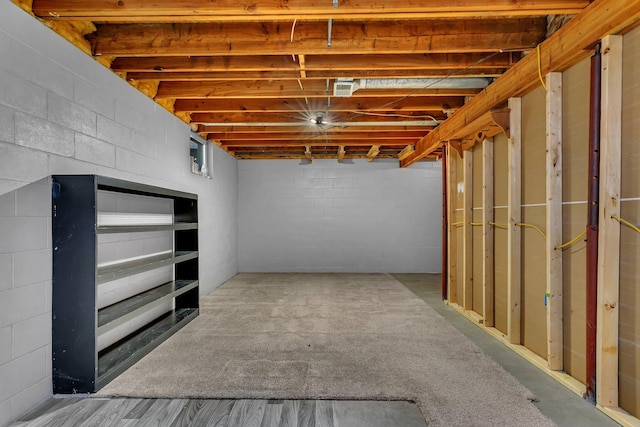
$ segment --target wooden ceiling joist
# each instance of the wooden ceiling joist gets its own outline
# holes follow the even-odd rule
[[[287,147],[304,146],[314,147],[346,145],[357,147],[370,147],[375,140],[366,139],[342,140],[327,140],[314,138],[310,139],[301,138],[297,140],[223,140],[219,141],[222,146],[231,147],[279,147],[283,146]],[[384,145],[391,147],[395,147],[399,150],[403,148],[407,145],[407,140],[385,140]]]
[[[228,141],[239,140],[260,140],[264,141],[273,140],[308,140],[312,139],[338,141],[344,141],[360,139],[377,139],[394,141],[395,140],[417,140],[424,136],[426,132],[425,130],[418,130],[399,132],[387,131],[386,128],[381,131],[358,131],[325,133],[321,131],[303,130],[299,129],[299,132],[261,133],[233,132],[224,133],[206,132],[208,139]]]
[[[327,22],[302,22],[297,24],[295,38],[291,41],[291,26],[272,22],[265,23],[161,24],[97,25],[97,32],[87,36],[91,41],[95,55],[110,55],[122,57],[169,56],[297,55],[331,55],[355,53],[397,54],[402,53],[448,53],[493,52],[515,50],[528,50],[543,40],[546,32],[546,18],[519,18],[417,21],[342,22],[333,24],[331,49],[327,48]]]
[[[300,76],[300,71],[224,71],[220,72],[126,72],[127,81],[146,80],[175,81],[196,81],[200,82],[223,81],[289,80],[298,80]],[[321,80],[343,78],[347,76],[354,79],[367,78],[411,78],[417,76],[424,78],[439,78],[451,76],[451,71],[434,69],[410,70],[362,70],[330,71],[306,71],[306,80]],[[497,77],[505,72],[507,68],[496,69],[492,68],[480,70],[470,69],[456,71],[456,77]],[[96,59],[104,58],[99,55]]]
[[[401,100],[402,92],[398,92],[399,94],[394,97],[384,99],[376,98],[337,98],[331,100],[331,106],[327,106],[326,97],[318,99],[310,98],[308,104],[304,98],[287,97],[283,99],[272,98],[268,99],[242,99],[224,98],[212,100],[194,99],[178,99],[175,104],[175,111],[204,112],[277,112],[286,113],[296,111],[302,111],[312,114],[318,111],[346,112],[355,111],[416,111],[425,113],[432,112],[442,112],[443,110],[461,108],[464,104],[464,98],[460,96],[450,96],[408,97]],[[165,93],[159,93],[155,99],[170,98],[176,98]]]
[[[385,55],[375,54],[367,55],[351,54],[342,56],[328,55],[314,55],[305,57],[305,71],[350,71],[366,69],[371,70],[420,70],[432,69],[451,70],[509,68],[515,60],[510,53],[498,53],[487,58],[487,53],[433,53],[427,54]],[[259,54],[251,56],[230,56],[124,57],[117,57],[111,64],[112,69],[116,71],[137,72],[190,72],[203,71],[212,72],[235,71],[239,72],[262,71],[290,71],[299,72],[300,66],[288,55],[274,55],[268,56]]]
[[[204,125],[210,124],[235,126],[253,124],[254,126],[264,123],[270,124],[275,123],[289,123],[293,126],[298,125],[304,129],[309,125],[309,121],[313,116],[311,112],[274,113],[270,112],[260,113],[241,113],[237,112],[223,113],[191,113],[191,122]],[[329,125],[333,128],[339,127],[354,122],[358,122],[363,123],[370,122],[374,124],[382,118],[386,121],[393,121],[399,126],[404,126],[403,123],[409,120],[425,120],[424,116],[420,113],[416,113],[414,119],[411,111],[403,113],[403,118],[398,118],[391,114],[387,115],[381,112],[384,116],[350,113],[332,113],[331,122],[335,125]],[[443,113],[433,116],[437,120],[446,120]]]
[[[102,22],[174,22],[178,16],[186,21],[263,21],[322,20],[333,18],[343,20],[393,18],[398,19],[475,17],[481,14],[496,16],[526,16],[546,14],[568,14],[577,13],[588,4],[589,0],[461,0],[444,5],[440,0],[389,0],[368,2],[365,7],[357,2],[339,2],[337,7],[325,0],[301,0],[291,3],[276,0],[256,2],[249,0],[218,0],[214,2],[203,0],[190,1],[184,0],[158,0],[151,2],[143,0],[129,0],[125,2],[97,1],[80,2],[73,0],[33,0],[33,11],[40,16],[55,17],[61,19],[83,19]]]
[[[197,82],[163,82],[158,89],[157,98],[212,98],[227,99],[248,98],[252,99],[265,98],[322,98],[333,97],[333,86],[331,85],[328,93],[326,81],[320,80],[302,80],[302,87],[297,80],[274,80],[270,81],[223,81],[207,83]],[[457,97],[474,96],[481,89],[455,88],[447,89],[391,88],[389,89],[363,89],[355,91],[350,98],[375,98],[386,97],[397,98],[410,95],[412,99],[419,97]]]
[[[563,71],[588,56],[596,43],[606,35],[615,34],[638,19],[640,12],[640,0],[629,0],[622,2],[615,0],[600,0],[593,3],[540,45],[540,63],[535,53],[526,56],[442,124],[416,144],[416,152],[401,161],[401,167],[407,167],[430,153],[440,145],[442,141],[448,141],[457,130],[474,121],[487,111],[506,103],[509,98],[522,96],[540,84],[539,75],[545,75],[550,72]]]
[[[301,123],[297,125],[293,123],[289,126],[279,126],[275,127],[269,126],[236,126],[230,125],[216,126],[200,125],[198,131],[210,134],[219,134],[219,138],[230,137],[234,135],[257,134],[262,135],[277,134],[281,134],[285,133],[290,134],[305,134],[310,132],[309,123]],[[371,132],[383,132],[390,134],[400,134],[406,132],[417,132],[422,134],[422,136],[433,129],[433,127],[420,125],[406,126],[385,126],[383,131],[373,122],[370,126],[360,125],[356,127],[342,126],[331,126],[331,132],[335,134],[346,133]]]

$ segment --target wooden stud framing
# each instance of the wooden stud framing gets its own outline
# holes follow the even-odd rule
[[[600,187],[598,267],[598,297],[596,363],[596,402],[603,407],[618,407],[618,351],[619,329],[619,258],[620,224],[610,216],[619,214],[620,191],[621,141],[622,71],[622,36],[607,36],[602,41],[602,84],[601,100]]]
[[[547,331],[547,358],[549,369],[554,370],[563,370],[563,326],[562,271],[562,251],[554,248],[562,244],[562,73],[555,72],[547,74],[546,113],[546,199],[546,251],[547,311],[546,315]]]
[[[340,145],[338,149],[338,162],[340,163],[344,162],[343,161],[346,153],[344,145]]]
[[[448,150],[447,154],[448,192],[449,190],[448,201],[448,213],[449,217],[448,226],[448,248],[449,252],[448,257],[449,261],[448,272],[448,301],[454,304],[458,304],[457,285],[457,237],[458,229],[456,224],[456,212],[457,178],[456,162],[454,158],[458,153],[448,143],[446,149]]]
[[[463,202],[463,249],[463,309],[468,310],[473,310],[473,268],[472,245],[472,211],[473,157],[470,151],[463,156],[463,181],[464,185]]]
[[[379,155],[380,151],[380,145],[372,145],[366,156],[368,161],[370,162],[374,160],[373,159]]]
[[[521,98],[512,98],[508,101],[510,112],[510,136],[508,140],[508,167],[509,171],[508,184],[508,248],[507,252],[508,288],[507,334],[510,344],[521,344],[521,230],[516,224],[521,222],[521,113]]]
[[[494,228],[490,224],[494,219],[494,194],[493,171],[493,139],[485,139],[482,144],[483,164],[482,200],[483,208],[482,216],[483,230],[483,239],[482,243],[483,251],[483,276],[482,280],[483,290],[483,309],[484,325],[488,327],[494,326]]]

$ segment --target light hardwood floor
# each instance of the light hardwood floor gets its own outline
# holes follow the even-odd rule
[[[393,401],[280,400],[221,400],[199,399],[155,399],[97,398],[88,397],[84,398],[52,398],[16,422],[12,426],[44,427],[63,426],[125,426],[157,426],[180,427],[186,426],[269,427],[283,426],[292,427],[394,427],[425,427],[426,423],[417,406],[411,402]]]

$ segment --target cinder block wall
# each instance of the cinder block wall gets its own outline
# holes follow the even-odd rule
[[[51,395],[51,236],[49,176],[53,174],[100,174],[199,194],[201,293],[207,293],[237,273],[237,161],[212,145],[213,180],[208,180],[191,173],[188,147],[189,127],[8,1],[0,1],[0,145],[0,427],[5,425]]]
[[[418,163],[406,169],[399,169],[397,160],[357,160],[341,163],[334,160],[315,160],[310,164],[296,160],[279,160],[263,161],[241,160],[238,164],[239,172],[238,195],[239,229],[239,271],[247,272],[441,272],[441,162]]]

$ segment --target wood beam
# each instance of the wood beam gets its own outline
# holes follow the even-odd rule
[[[356,3],[343,3],[338,7],[333,7],[332,3],[319,0],[299,0],[292,4],[275,1],[263,1],[258,4],[249,0],[219,0],[214,3],[206,0],[189,1],[185,0],[162,0],[151,2],[143,0],[128,0],[126,4],[107,1],[80,2],[72,0],[34,0],[32,9],[35,14],[42,17],[62,19],[83,19],[104,22],[174,22],[179,19],[194,22],[222,22],[230,20],[247,22],[258,21],[285,21],[290,22],[295,19],[307,21],[319,20],[324,21],[333,18],[343,21],[351,20],[374,19],[459,18],[463,17],[474,18],[478,16],[537,16],[551,14],[576,14],[588,4],[588,0],[462,0],[445,5],[437,0],[396,0],[376,1],[363,5]]]
[[[312,146],[309,145],[305,146],[305,150],[304,155],[308,162],[308,163],[312,163],[312,158],[311,147]]]
[[[380,154],[380,145],[372,145],[369,151],[366,156],[368,161],[371,162],[376,157]]]
[[[550,370],[559,371],[563,369],[563,350],[564,346],[563,333],[563,296],[562,249],[554,249],[562,243],[562,114],[562,73],[555,72],[547,74],[546,81],[546,199],[546,297],[547,306],[546,315],[547,337],[547,362]]]
[[[299,129],[299,132],[287,132],[255,133],[239,132],[235,133],[231,132],[224,133],[206,132],[211,139],[228,141],[239,140],[261,140],[265,141],[272,140],[277,141],[290,140],[294,141],[305,140],[315,140],[324,141],[328,140],[337,141],[344,141],[365,139],[372,140],[383,140],[387,143],[402,146],[407,145],[407,140],[414,141],[420,138],[424,135],[425,131],[388,132],[384,130],[378,131],[359,131],[330,133],[316,132],[309,129],[305,130]],[[378,129],[384,129],[379,126]]]
[[[301,80],[299,76],[294,80],[273,80],[239,81],[227,80],[207,82],[187,81],[164,81],[158,91],[158,98],[214,98],[229,99],[258,98],[322,98],[333,97],[333,92],[327,93],[325,80]],[[364,89],[356,90],[350,98],[376,98],[387,97],[398,98],[407,96],[407,92],[411,92],[410,97],[416,97],[435,96],[439,97],[466,96],[475,96],[481,89],[417,89],[398,88],[394,89]],[[302,82],[303,89],[301,89],[298,80]],[[127,78],[132,81],[131,76]],[[161,77],[159,73],[156,77]]]
[[[357,54],[335,55],[305,55],[305,71],[345,71],[349,73],[337,75],[337,77],[352,76],[352,72],[403,70],[409,71],[442,70],[448,73],[452,70],[489,70],[501,68],[508,68],[520,58],[512,58],[515,53],[500,53],[490,56],[485,52],[479,53],[432,53],[428,55],[420,54],[389,54],[385,55],[373,54],[365,55]],[[113,60],[112,67],[115,71],[164,73],[173,72],[206,72],[219,73],[227,71],[240,72],[262,72],[291,71],[298,77],[301,67],[288,55],[257,55],[247,56],[195,56],[155,57],[119,57]]]
[[[482,216],[482,230],[483,234],[482,239],[483,263],[482,271],[483,273],[482,281],[483,293],[483,314],[484,326],[489,327],[493,327],[495,322],[494,317],[494,238],[494,229],[491,224],[494,220],[494,164],[493,149],[494,147],[492,139],[485,139],[482,144],[483,166],[482,179],[482,203],[483,207]]]
[[[449,262],[448,271],[448,301],[453,304],[459,304],[459,300],[457,292],[457,282],[458,278],[457,265],[457,239],[458,227],[456,224],[456,206],[458,182],[455,157],[458,153],[448,144],[446,144],[447,156],[448,192],[448,213],[449,217],[448,226],[448,258]]]
[[[473,205],[473,156],[470,153],[462,158],[463,162],[463,168],[462,172],[464,185],[463,196],[463,220],[462,228],[463,234],[463,245],[462,249],[463,253],[463,278],[463,302],[462,306],[466,310],[473,310],[473,243],[472,239],[473,233],[471,222],[473,221],[473,213],[472,209]]]
[[[294,97],[283,94],[284,98],[280,99],[276,96],[269,98],[244,98],[249,95],[237,92],[242,98],[234,99],[233,96],[226,98],[222,94],[220,99],[184,99],[185,95],[176,90],[172,97],[166,92],[161,84],[157,98],[181,98],[176,101],[176,111],[201,112],[230,112],[234,111],[247,112],[291,112],[297,110],[305,111],[312,114],[316,111],[327,110],[326,95],[317,97],[312,94],[307,98],[316,100],[308,105],[304,100],[306,92],[299,89]],[[464,105],[464,98],[456,96],[414,96],[399,100],[400,95],[391,99],[365,98],[332,98],[330,111],[361,111],[365,110],[378,111],[399,111],[442,112],[445,106],[456,109]]]
[[[621,168],[622,62],[622,51],[623,43],[622,36],[608,36],[602,40],[601,126],[600,157],[600,190],[598,248],[597,336],[596,357],[596,402],[604,407],[614,408],[619,406],[618,391],[619,311],[620,225],[612,216],[620,216]]]
[[[414,150],[414,146],[412,145],[408,145],[399,153],[398,154],[398,159],[401,160],[405,158],[407,156],[411,154]]]
[[[238,112],[220,113],[192,113],[192,121],[201,124],[213,123],[218,124],[227,124],[231,126],[238,126],[238,124],[252,124],[259,127],[262,123],[282,123],[289,122],[293,126],[301,126],[303,129],[309,126],[310,113],[295,110],[289,113],[273,113],[269,112],[259,113],[242,113]],[[380,116],[359,115],[354,120],[354,114],[351,112],[338,112],[331,115],[333,125],[328,125],[327,129],[334,129],[341,126],[350,127],[348,123],[356,121],[360,123],[364,123],[371,122],[372,124],[380,121]],[[403,121],[418,120],[424,120],[421,114],[417,114],[416,118],[412,119],[410,111],[405,113],[407,117],[400,119],[391,116],[388,121],[394,121],[396,126],[403,126]],[[436,114],[435,117],[438,121],[442,119],[442,114]]]
[[[95,55],[134,56],[184,56],[275,55],[308,55],[319,54],[328,55],[349,54],[355,52],[361,54],[444,53],[497,52],[501,50],[528,50],[543,40],[546,29],[546,18],[516,18],[457,20],[407,21],[337,22],[333,27],[331,50],[326,47],[327,31],[325,22],[298,22],[294,41],[290,41],[290,26],[272,22],[258,23],[178,24],[159,24],[153,25],[131,24],[98,25],[98,31],[88,36],[91,40]]]
[[[357,139],[349,140],[334,138],[331,139],[322,137],[322,138],[305,138],[285,140],[270,140],[266,139],[262,140],[258,139],[250,140],[219,140],[220,144],[227,147],[241,147],[245,146],[260,147],[298,146],[312,146],[319,147],[327,145],[344,145],[364,147],[372,147],[372,139]],[[393,147],[399,150],[406,145],[406,141],[385,141],[384,144],[379,143],[373,146],[379,148],[382,146],[389,147]],[[371,153],[375,153],[375,150]]]
[[[302,79],[306,79],[307,75],[306,74],[306,59],[305,55],[298,55],[298,59],[300,70],[300,76]]]
[[[263,135],[277,133],[317,133],[316,131],[309,129],[308,121],[303,123],[292,123],[291,126],[279,126],[275,127],[255,125],[257,126],[213,126],[201,125],[198,132],[204,132],[228,135],[257,134]],[[383,128],[383,132],[390,134],[390,138],[394,134],[406,132],[419,132],[423,135],[431,131],[432,127],[418,126],[386,126],[382,128],[373,123],[371,125],[353,126],[354,127],[346,126],[335,126],[331,128],[331,133],[342,133],[353,134],[371,132],[380,132]]]
[[[521,344],[521,294],[522,290],[521,277],[521,230],[516,224],[521,222],[521,120],[522,115],[521,98],[511,98],[508,102],[510,113],[510,137],[508,141],[508,208],[508,226],[507,237],[508,241],[507,258],[507,301],[508,305],[507,318],[507,335],[510,344]]]
[[[596,0],[549,38],[540,44],[540,71],[538,71],[538,54],[531,54],[526,56],[463,107],[444,123],[417,144],[415,153],[401,162],[401,167],[407,167],[437,148],[441,141],[449,140],[451,134],[461,127],[474,120],[489,110],[497,107],[506,102],[508,98],[522,96],[540,85],[539,72],[544,75],[550,72],[563,71],[588,56],[596,42],[608,34],[615,34],[638,19],[640,15],[640,0],[629,0],[622,3],[616,0]]]
[[[131,72],[127,73],[127,79],[132,80],[190,81],[244,81],[267,80],[297,80],[301,77],[299,71],[277,71],[263,70],[257,71],[183,72]],[[435,78],[450,77],[451,70],[430,69],[410,70],[385,70],[355,69],[353,70],[335,70],[306,71],[307,80],[324,80],[329,79],[333,80],[347,76],[351,78],[414,78],[418,76],[425,78]],[[480,70],[469,69],[456,71],[456,77],[497,77],[504,73],[507,69],[488,69]],[[112,57],[96,56],[95,58],[114,58]],[[108,59],[105,66],[108,66],[110,59]]]

